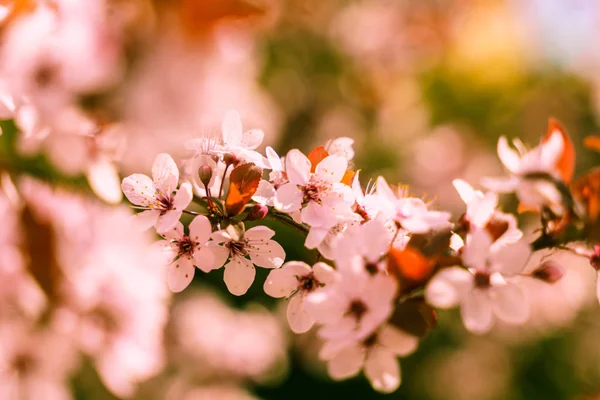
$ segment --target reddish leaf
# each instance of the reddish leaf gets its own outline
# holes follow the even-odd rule
[[[585,223],[589,238],[597,241],[600,240],[600,167],[596,167],[577,179],[571,186],[571,190],[574,197],[577,200],[585,207]]]
[[[547,141],[555,132],[559,132],[562,136],[564,144],[563,152],[556,165],[561,175],[562,179],[565,183],[570,183],[573,177],[575,165],[575,152],[573,144],[569,136],[566,131],[556,119],[552,118],[549,119],[548,130],[542,139],[542,143]]]
[[[585,137],[583,143],[586,148],[600,152],[600,135],[592,135]]]
[[[29,208],[25,208],[22,214],[22,223],[24,235],[23,251],[29,255],[28,271],[51,301],[57,301],[59,296],[59,285],[63,278],[63,273],[57,260],[55,248],[56,244],[56,238],[52,227],[48,222],[36,217]]]
[[[403,250],[392,248],[388,254],[387,259],[387,269],[389,273],[396,277],[400,284],[401,293],[408,293],[413,289],[422,285],[430,278],[434,271],[434,264],[418,250],[410,247]]]
[[[311,164],[311,172],[314,173],[316,169],[316,166],[324,159],[329,156],[329,154],[326,149],[322,146],[319,146],[314,149],[308,154],[308,159],[310,160]]]
[[[423,298],[414,298],[403,302],[397,305],[391,318],[390,319],[390,323],[394,326],[414,336],[420,337],[424,337],[427,333],[435,328],[437,320],[437,315],[435,310],[427,304],[425,302]]]
[[[262,169],[251,163],[246,163],[235,167],[231,173],[228,193],[225,203],[227,216],[231,217],[239,214],[244,210],[244,206],[251,200],[257,189],[262,176]]]

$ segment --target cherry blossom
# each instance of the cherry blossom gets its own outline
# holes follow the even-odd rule
[[[339,216],[352,213],[351,206],[354,202],[350,187],[340,182],[347,169],[347,160],[339,156],[329,156],[323,159],[315,168],[315,172],[311,174],[311,161],[298,150],[294,149],[289,152],[286,157],[286,171],[289,182],[281,186],[277,189],[274,205],[278,210],[289,213],[301,210],[302,221],[313,227],[329,228],[335,225]]]
[[[284,168],[284,160],[275,151],[272,147],[267,146],[266,151],[268,166],[271,170],[269,174],[269,180],[261,180],[258,188],[255,194],[252,198],[256,202],[270,206],[274,206],[274,201],[277,189],[282,185],[288,182],[287,175]]]
[[[264,133],[262,130],[254,129],[244,132],[242,126],[241,118],[238,112],[232,110],[227,112],[223,121],[221,129],[222,133],[223,145],[220,151],[224,152],[228,152],[236,156],[241,160],[253,163],[262,168],[267,168],[268,166],[265,162],[264,157],[259,153],[254,150],[262,144],[264,137]]]
[[[413,352],[418,344],[418,339],[388,324],[384,326],[363,340],[355,342],[343,348],[339,349],[335,341],[329,341],[324,344],[320,352],[320,358],[326,360],[328,373],[334,380],[342,380],[357,375],[362,369],[375,390],[385,393],[390,393],[396,390],[401,382],[400,367],[396,357],[405,356]]]
[[[466,328],[475,333],[486,333],[492,327],[494,314],[497,318],[509,323],[518,324],[525,322],[529,315],[529,304],[524,294],[517,284],[511,281],[512,277],[521,273],[531,254],[530,246],[524,241],[518,242],[499,247],[492,247],[492,239],[486,230],[476,230],[469,235],[461,253],[463,262],[469,269],[454,267],[443,269],[434,276],[427,286],[425,293],[426,299],[431,305],[441,308],[451,308],[457,305],[461,305],[461,315]]]
[[[15,320],[10,323],[5,322],[0,325],[0,399],[29,399],[42,398],[52,400],[67,400],[72,398],[69,386],[70,375],[77,366],[78,359],[76,349],[72,346],[68,337],[50,329],[46,329],[37,331],[30,321]]]
[[[269,274],[265,282],[264,287],[265,292],[269,295],[276,298],[284,297],[289,298],[289,303],[287,309],[287,317],[291,330],[296,333],[303,333],[309,330],[314,324],[314,320],[309,313],[305,310],[304,303],[306,296],[317,289],[325,286],[334,282],[336,278],[336,274],[332,267],[322,262],[316,263],[312,268],[304,262],[291,261],[284,264],[281,268],[272,270]]]
[[[538,210],[544,206],[549,207],[556,214],[560,216],[563,212],[562,199],[561,195],[552,179],[560,180],[560,172],[557,165],[565,145],[563,137],[559,131],[554,131],[548,139],[529,151],[525,147],[519,140],[512,141],[518,152],[510,148],[506,137],[501,137],[498,142],[497,149],[498,155],[504,166],[510,173],[509,178],[486,178],[482,180],[482,185],[495,192],[515,192],[523,204]]]
[[[285,252],[279,243],[270,239],[275,235],[274,231],[264,226],[256,226],[242,233],[232,226],[224,230],[217,231],[212,234],[213,243],[211,247],[215,257],[214,270],[224,266],[224,280],[230,292],[238,296],[243,295],[253,283],[256,273],[254,265],[264,268],[280,268],[285,260]]]
[[[339,137],[328,141],[325,148],[330,155],[337,155],[346,158],[349,162],[354,158],[355,152],[353,148],[354,139],[347,137]]]
[[[383,177],[378,177],[376,184],[376,197],[369,200],[369,204],[374,208],[378,209],[383,216],[398,223],[403,228],[412,233],[424,233],[432,230],[446,228],[450,226],[449,222],[450,216],[449,212],[434,211],[430,211],[424,201],[418,198],[410,197],[401,192],[395,193]]]
[[[468,223],[467,231],[471,229],[487,229],[490,234],[494,236],[494,241],[492,246],[499,246],[506,244],[513,243],[521,239],[523,235],[522,231],[518,229],[516,218],[512,215],[497,210],[498,204],[498,195],[493,192],[482,193],[481,191],[476,191],[473,187],[463,180],[455,179],[453,184],[461,198],[465,203],[467,208],[464,217],[464,222]]]
[[[192,199],[192,188],[189,182],[184,182],[178,190],[179,171],[175,162],[170,155],[164,153],[157,156],[152,167],[152,178],[142,174],[133,174],[123,179],[122,188],[125,195],[131,203],[146,210],[135,216],[146,226],[155,226],[160,233],[172,228],[181,217],[183,211],[190,203]]]
[[[362,258],[367,268],[376,270],[383,269],[378,266],[382,257],[388,250],[391,244],[391,240],[388,229],[381,220],[378,219],[367,222],[344,234],[336,244],[333,253],[333,257],[336,261],[336,264],[341,268],[351,264],[350,260],[355,257]]]
[[[354,341],[365,339],[391,315],[397,288],[396,282],[393,278],[382,273],[372,275],[364,274],[365,266],[363,261],[356,256],[352,261],[352,266],[340,270],[340,276],[334,283],[319,289],[308,295],[304,303],[306,311],[322,326],[319,330],[319,336],[326,340],[334,340],[341,347]]]
[[[209,272],[212,268],[214,264],[214,256],[211,248],[207,246],[212,231],[212,227],[207,217],[199,214],[189,225],[189,235],[185,234],[181,222],[177,222],[175,226],[170,230],[162,233],[164,240],[157,243],[167,252],[169,259],[168,282],[169,288],[174,292],[179,292],[186,288],[191,282],[194,276],[195,266],[205,272]]]

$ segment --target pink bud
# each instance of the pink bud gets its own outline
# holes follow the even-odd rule
[[[246,217],[247,222],[248,221],[257,221],[262,220],[267,216],[268,212],[268,207],[263,204],[256,204],[250,208]]]
[[[532,277],[543,281],[549,283],[554,283],[561,279],[564,276],[562,268],[554,262],[545,262],[539,266],[536,270],[531,273]]]

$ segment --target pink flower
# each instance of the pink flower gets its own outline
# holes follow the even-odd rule
[[[57,333],[51,329],[37,330],[27,321],[14,320],[9,323],[5,321],[0,326],[0,399],[34,399],[67,400],[72,398],[70,391],[69,382],[70,375],[77,366],[77,352],[67,337]]]
[[[459,195],[465,203],[467,208],[465,218],[469,225],[469,229],[485,229],[491,224],[506,224],[507,228],[494,242],[491,246],[500,246],[506,244],[513,243],[521,239],[524,234],[518,228],[516,218],[511,214],[507,214],[497,210],[498,202],[498,194],[491,192],[484,194],[482,192],[474,190],[468,183],[459,179],[455,179],[453,184]]]
[[[401,227],[413,233],[425,233],[432,230],[450,227],[450,214],[446,212],[434,211],[429,211],[424,201],[418,198],[409,197],[402,193],[396,194],[391,188],[382,176],[377,179],[376,197],[370,200],[370,205],[378,209],[383,216],[400,224]]]
[[[214,269],[218,269],[225,264],[224,280],[230,292],[238,296],[245,294],[253,282],[256,274],[254,265],[265,268],[280,268],[285,258],[285,252],[279,243],[270,239],[275,235],[274,231],[264,226],[257,226],[241,233],[231,226],[225,230],[217,231],[212,234],[213,243],[211,248],[215,257]]]
[[[227,112],[222,124],[222,131],[223,145],[221,151],[231,153],[244,161],[251,162],[262,168],[267,168],[264,158],[261,154],[255,151],[262,143],[264,136],[264,132],[258,129],[254,129],[244,132],[242,126],[241,118],[238,112],[232,110]]]
[[[531,249],[526,241],[521,241],[501,247],[492,247],[492,239],[485,230],[476,230],[469,236],[461,254],[463,262],[469,269],[454,267],[443,269],[435,275],[426,288],[425,295],[426,299],[431,305],[441,308],[451,308],[460,304],[462,319],[467,329],[475,333],[486,333],[492,327],[494,315],[505,322],[516,324],[524,323],[529,315],[529,304],[521,289],[514,283],[510,281],[511,277],[521,273],[531,254]]]
[[[320,352],[320,358],[326,360],[328,373],[334,380],[343,380],[357,375],[363,368],[366,376],[375,390],[385,393],[390,393],[396,390],[401,382],[400,367],[396,357],[405,356],[413,352],[418,344],[418,339],[390,325],[384,325],[382,328],[362,341],[358,341],[340,349],[335,341],[329,341],[325,343]]]
[[[354,201],[351,189],[346,185],[340,182],[346,172],[348,163],[345,158],[338,156],[328,156],[317,165],[314,173],[311,173],[311,161],[298,150],[294,149],[289,152],[286,157],[286,171],[289,182],[278,188],[274,202],[277,209],[284,212],[290,213],[301,210],[301,217],[303,222],[311,226],[328,228],[334,226],[337,222],[339,216],[352,213],[351,206]]]
[[[335,282],[309,294],[305,301],[305,310],[322,326],[319,330],[319,336],[327,340],[336,340],[342,348],[346,343],[365,339],[379,327],[391,315],[397,288],[396,282],[393,278],[382,273],[378,273],[372,276],[364,273],[365,268],[363,261],[356,256],[351,267],[340,269],[340,276]]]
[[[181,217],[183,211],[190,203],[193,197],[191,185],[185,181],[177,191],[179,176],[179,169],[170,155],[163,153],[157,156],[152,167],[152,178],[142,174],[133,174],[123,179],[122,188],[125,195],[132,204],[147,209],[136,216],[146,226],[156,226],[158,232],[163,232],[172,228]]]
[[[528,151],[518,139],[513,142],[518,152],[510,148],[505,137],[499,139],[497,149],[498,155],[505,167],[510,173],[510,178],[484,178],[481,183],[490,190],[498,192],[515,192],[523,204],[538,208],[544,206],[550,207],[558,216],[563,213],[562,198],[556,186],[551,180],[532,177],[531,174],[547,174],[550,178],[561,179],[557,164],[562,154],[565,144],[560,131],[555,131],[548,140],[544,141],[536,147]]]
[[[305,309],[304,304],[307,295],[317,289],[325,286],[335,281],[336,274],[332,267],[324,263],[320,262],[316,263],[312,268],[304,262],[293,261],[284,264],[281,268],[272,270],[269,274],[265,282],[264,287],[265,292],[269,295],[276,298],[284,297],[289,298],[289,302],[287,310],[287,317],[291,330],[296,333],[303,333],[309,330],[313,326],[315,321]]]
[[[214,256],[211,248],[207,246],[212,231],[212,227],[207,217],[201,215],[195,217],[193,221],[189,224],[189,235],[184,234],[183,225],[179,222],[170,230],[161,234],[166,239],[157,243],[167,252],[169,259],[168,282],[169,288],[174,292],[179,292],[185,289],[191,282],[194,276],[195,266],[208,273],[212,268],[214,264]]]

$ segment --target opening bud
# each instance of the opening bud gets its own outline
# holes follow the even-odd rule
[[[225,153],[223,156],[223,160],[227,166],[232,165],[235,167],[238,163],[239,165],[240,160],[238,157],[231,153]]]
[[[549,283],[554,283],[561,279],[564,274],[562,269],[557,263],[553,262],[545,262],[539,266],[536,270],[532,272],[531,276],[535,278],[543,281]]]
[[[264,219],[268,214],[268,207],[263,204],[255,204],[250,208],[246,217],[247,222],[248,221],[259,221]]]
[[[213,171],[211,167],[207,165],[202,165],[198,170],[198,175],[200,180],[206,188],[207,187],[208,187],[212,178],[213,174]]]

